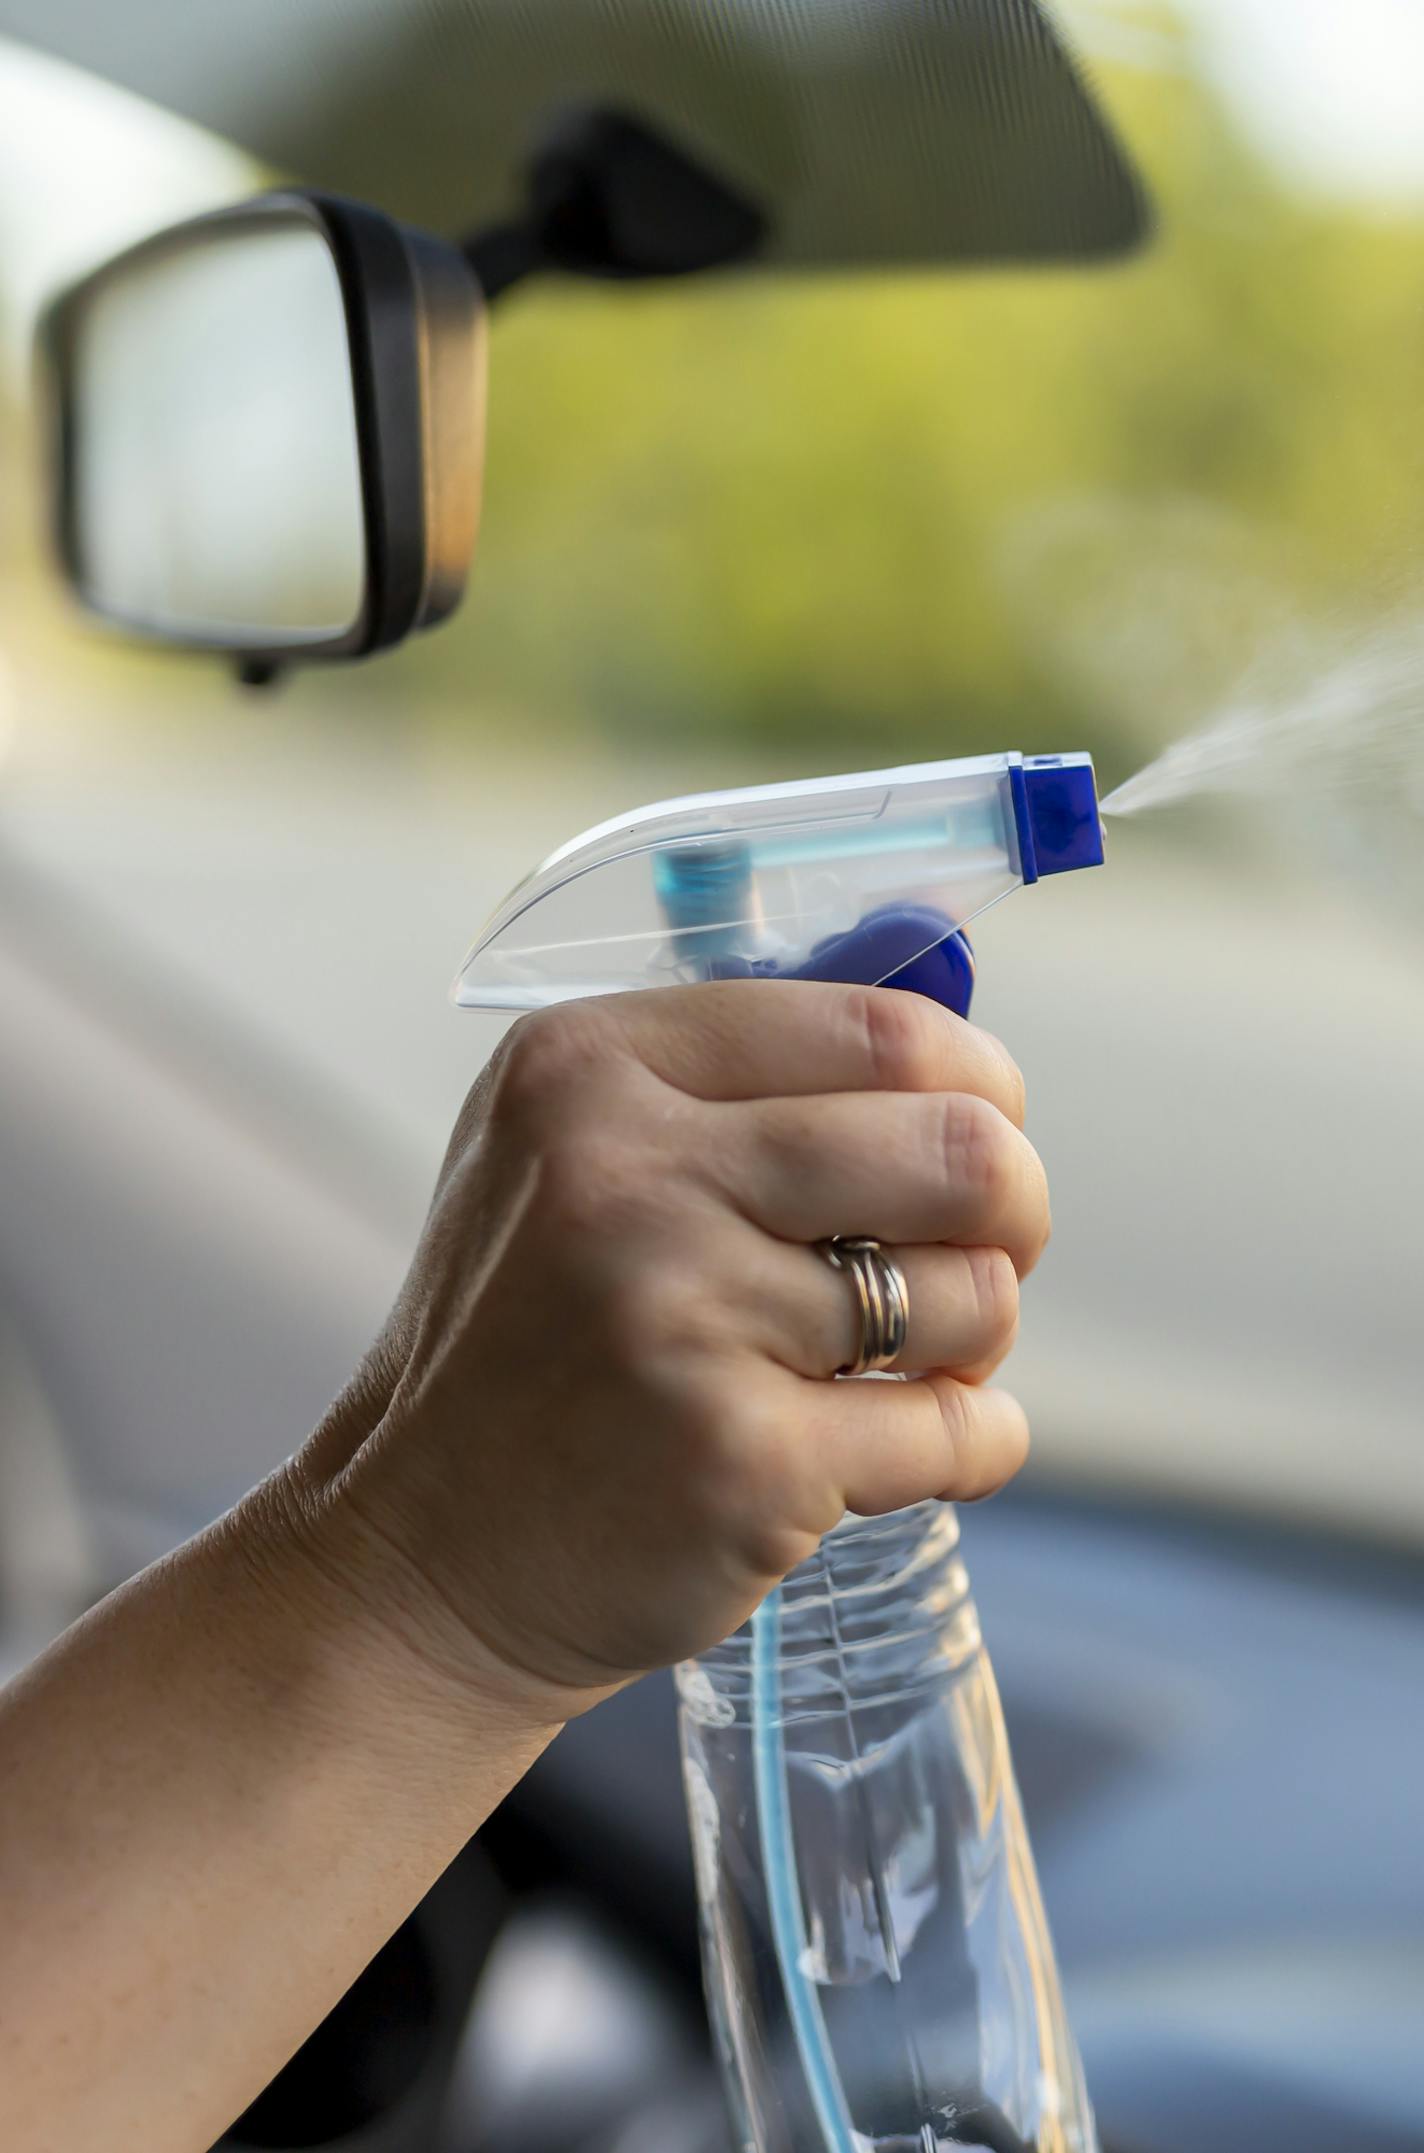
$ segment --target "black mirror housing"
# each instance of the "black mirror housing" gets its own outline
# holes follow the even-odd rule
[[[296,662],[364,657],[448,616],[463,593],[477,531],[482,476],[487,348],[484,302],[477,279],[459,250],[362,204],[312,190],[281,190],[147,238],[61,294],[40,325],[40,360],[50,414],[53,536],[63,574],[82,604],[122,629],[172,645],[232,654],[246,678],[261,679]],[[320,418],[348,396],[353,475],[346,508],[354,527],[344,545],[355,582],[334,618],[316,622],[194,617],[193,609],[166,610],[186,510],[191,541],[195,504],[164,501],[160,455],[152,500],[123,511],[134,525],[132,554],[151,563],[150,591],[105,572],[92,498],[103,444],[95,440],[93,377],[122,338],[102,342],[95,324],[113,318],[128,341],[128,402],[141,401],[144,337],[169,392],[208,393],[164,337],[165,310],[154,298],[221,247],[259,248],[279,233],[288,245],[296,232],[325,248],[339,291],[339,327],[332,328],[334,364],[346,368],[344,379],[313,384],[313,409]],[[170,416],[156,387],[151,408],[131,414],[142,444],[159,447]],[[218,333],[203,317],[199,286],[182,323],[196,353]],[[252,374],[229,365],[228,384],[239,405]],[[267,424],[283,380],[278,367],[258,420]],[[318,471],[304,508],[308,518],[323,513]],[[217,516],[223,488],[208,485],[206,501]],[[234,471],[234,482],[255,491],[260,479]],[[250,502],[245,544],[257,550]],[[214,413],[207,413],[204,443],[212,451]],[[283,505],[271,500],[274,525]]]

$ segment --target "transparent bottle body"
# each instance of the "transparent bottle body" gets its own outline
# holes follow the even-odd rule
[[[740,2153],[930,2153],[967,2146],[999,2153],[1097,2153],[1098,2141],[1063,2003],[994,1682],[959,1553],[957,1520],[949,1507],[929,1503],[878,1521],[847,1519],[784,1584],[771,1612],[679,1671],[683,1762],[697,1872],[707,1994]]]

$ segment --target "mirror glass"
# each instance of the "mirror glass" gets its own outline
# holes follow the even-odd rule
[[[221,222],[140,255],[92,288],[74,324],[70,374],[72,535],[79,578],[91,603],[126,623],[193,640],[258,649],[336,638],[355,625],[365,592],[365,552],[357,430],[346,321],[337,271],[324,233],[298,215],[283,213],[257,221]]]

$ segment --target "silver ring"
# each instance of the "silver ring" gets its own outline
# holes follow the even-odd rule
[[[874,1237],[835,1235],[815,1245],[832,1267],[851,1276],[856,1292],[861,1331],[859,1357],[835,1371],[839,1376],[855,1376],[887,1370],[902,1354],[908,1333],[909,1289],[903,1272]]]

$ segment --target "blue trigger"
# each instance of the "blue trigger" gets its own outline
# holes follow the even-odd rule
[[[963,930],[956,930],[945,939],[883,982],[888,987],[921,993],[965,1019],[969,1014],[975,980],[975,962],[971,945]]]
[[[920,993],[961,1016],[968,1017],[975,977],[974,957],[966,934],[953,928],[947,916],[929,907],[890,905],[868,913],[853,929],[818,943],[807,962],[791,976],[803,979],[871,984]]]

